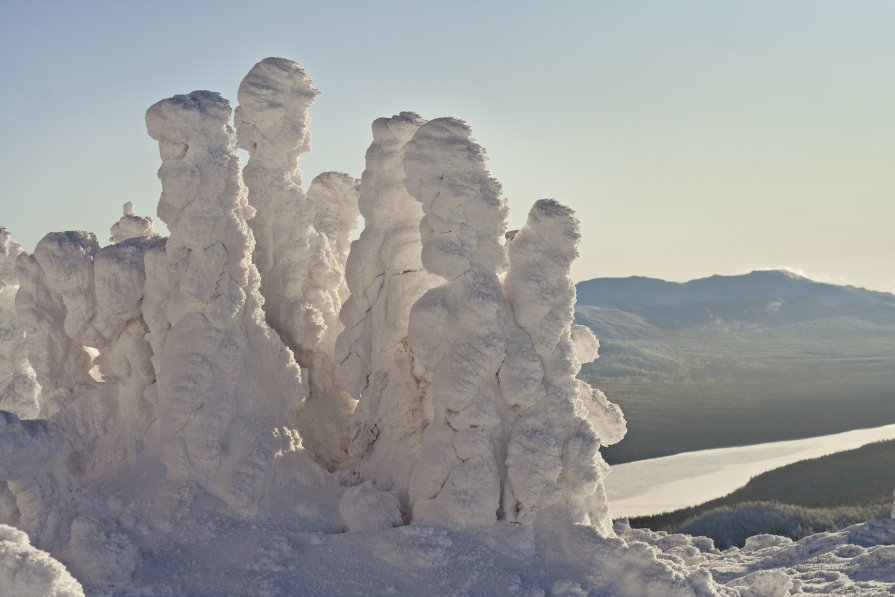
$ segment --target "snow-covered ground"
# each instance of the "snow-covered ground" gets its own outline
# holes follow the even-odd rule
[[[727,494],[744,485],[753,477],[763,472],[799,461],[857,448],[873,442],[895,438],[895,424],[875,428],[863,429],[804,439],[682,453],[676,455],[615,465],[607,477],[606,486],[613,514],[618,517],[631,517],[651,515],[696,505]]]

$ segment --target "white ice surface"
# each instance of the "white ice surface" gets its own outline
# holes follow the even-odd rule
[[[877,441],[895,438],[895,425],[878,427],[804,439],[690,452],[659,458],[614,465],[605,483],[613,514],[617,517],[629,517],[649,515],[691,506],[725,495],[746,484],[751,477],[766,471],[802,460],[852,449]]]

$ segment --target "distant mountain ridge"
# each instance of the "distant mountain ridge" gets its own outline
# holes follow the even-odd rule
[[[740,321],[752,321],[769,324],[790,322],[821,317],[847,316],[877,322],[895,323],[895,294],[814,281],[785,270],[758,270],[747,274],[730,276],[716,275],[683,283],[670,282],[659,279],[636,276],[624,278],[599,278],[577,283],[578,305],[609,308],[646,315],[660,325],[691,324],[710,320],[714,316]],[[678,310],[677,317],[669,322],[670,308]],[[701,308],[695,314],[692,308]]]
[[[623,408],[630,424],[627,439],[605,451],[608,462],[622,462],[692,450],[798,438],[895,423],[895,294],[818,282],[781,270],[764,270],[736,276],[717,275],[683,283],[641,277],[592,279],[577,284],[576,321],[593,329],[601,343],[599,359],[581,372]]]

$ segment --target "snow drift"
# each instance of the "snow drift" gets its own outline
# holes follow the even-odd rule
[[[0,525],[0,592],[78,595],[82,589],[58,562],[67,566],[89,594],[317,594],[394,593],[686,595],[782,594],[802,584],[827,544],[842,560],[839,587],[853,592],[891,587],[889,547],[895,537],[892,521],[877,521],[804,549],[770,539],[749,543],[744,558],[716,551],[710,541],[614,528],[602,481],[609,470],[598,451],[623,437],[626,423],[618,407],[577,377],[582,364],[596,359],[598,342],[587,329],[573,325],[575,290],[569,274],[581,234],[572,210],[551,199],[536,201],[522,230],[507,233],[507,204],[467,123],[453,118],[425,119],[409,111],[375,121],[362,180],[337,172],[320,174],[304,193],[297,159],[310,148],[308,109],[318,93],[305,72],[292,61],[271,57],[255,65],[240,85],[236,113],[219,94],[201,90],[159,101],[146,112],[146,127],[159,146],[162,190],[157,213],[171,232],[165,239],[127,203],[106,247],[89,231],[51,232],[28,254],[0,231]],[[366,224],[356,241],[348,242],[359,213]],[[243,168],[236,147],[250,154]]]

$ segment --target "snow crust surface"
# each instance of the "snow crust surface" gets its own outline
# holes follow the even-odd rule
[[[240,85],[236,113],[220,94],[200,90],[159,101],[146,111],[147,132],[159,143],[161,193],[157,214],[171,232],[165,239],[127,203],[106,247],[89,231],[50,232],[29,255],[0,230],[0,595],[222,595],[482,594],[651,596],[832,594],[882,594],[895,591],[895,520],[880,520],[795,542],[767,536],[751,538],[743,550],[717,551],[709,539],[636,530],[613,520],[603,485],[609,470],[598,451],[625,435],[625,417],[604,395],[577,378],[582,364],[596,358],[599,344],[591,332],[572,323],[576,291],[569,274],[581,234],[572,210],[551,199],[536,201],[520,231],[507,232],[507,204],[467,123],[454,118],[425,119],[409,111],[375,121],[362,180],[335,171],[321,174],[303,192],[297,159],[310,145],[308,109],[319,92],[297,63],[271,57],[255,65]],[[358,213],[366,224],[358,239],[350,241]],[[236,147],[251,156],[243,169]]]

